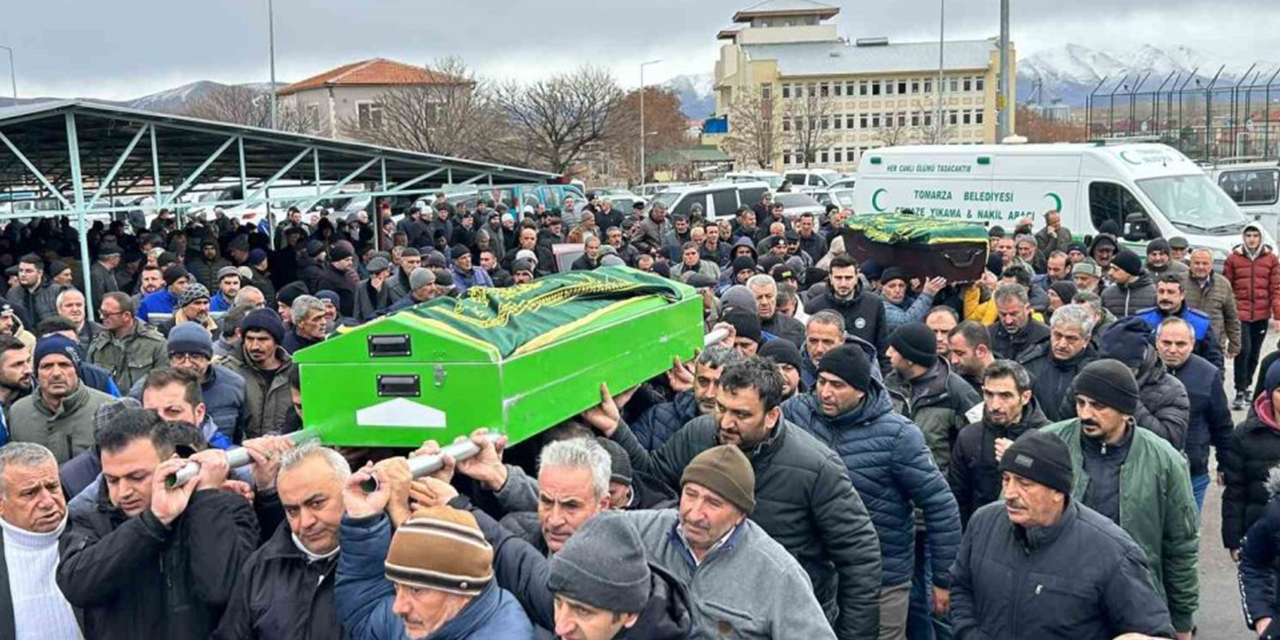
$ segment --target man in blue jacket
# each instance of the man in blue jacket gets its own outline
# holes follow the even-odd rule
[[[863,497],[879,538],[882,560],[880,600],[880,638],[904,638],[907,621],[909,593],[915,558],[914,533],[914,507],[924,511],[927,541],[931,552],[934,608],[936,614],[945,613],[949,602],[950,572],[961,537],[959,509],[942,473],[935,464],[918,426],[894,411],[888,392],[872,374],[873,364],[861,348],[845,344],[828,352],[819,363],[815,391],[796,397],[782,404],[783,416],[832,448],[845,463],[857,492]]]
[[[186,287],[189,281],[189,275],[185,268],[175,263],[165,268],[163,275],[166,287],[145,296],[140,302],[136,315],[138,319],[149,322],[150,313],[167,314],[173,314],[177,308],[178,298]]]
[[[1152,335],[1166,318],[1181,318],[1194,330],[1194,353],[1219,369],[1224,367],[1224,359],[1219,338],[1212,330],[1210,316],[1203,311],[1189,307],[1185,302],[1186,295],[1184,282],[1180,276],[1169,274],[1160,277],[1156,285],[1156,306],[1139,311],[1136,315],[1151,325]]]
[[[334,594],[340,618],[351,640],[387,640],[398,638],[453,640],[530,640],[534,629],[522,608],[510,593],[501,589],[493,579],[493,548],[486,542],[473,514],[446,506],[418,510],[393,532],[386,511],[391,495],[391,482],[380,476],[377,490],[366,494],[360,483],[383,473],[366,469],[350,477],[343,491],[345,511],[340,530],[340,548]]]

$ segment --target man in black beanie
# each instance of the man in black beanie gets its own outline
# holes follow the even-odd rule
[[[1102,334],[1100,357],[1114,359],[1128,367],[1137,381],[1139,400],[1137,407],[1130,413],[1136,424],[1163,438],[1180,451],[1184,448],[1190,421],[1190,398],[1182,382],[1169,373],[1150,341],[1150,325],[1136,316],[1116,322]],[[1072,415],[1072,405],[1067,405],[1068,414]]]
[[[758,315],[754,311],[746,309],[732,308],[725,315],[723,320],[734,328],[734,348],[744,357],[756,355],[762,341],[762,331]]]
[[[1150,582],[1141,548],[1115,524],[1071,497],[1073,483],[1070,451],[1061,439],[1035,429],[1024,434],[1005,451],[1000,463],[1005,501],[985,505],[971,518],[954,567],[951,623],[957,638],[979,635],[986,639],[1057,638],[1105,640],[1131,632],[1166,638],[1174,636],[1167,606]],[[1010,581],[1025,580],[1022,588],[1009,589]],[[1035,615],[1015,615],[1017,611],[1033,611]],[[1055,585],[1071,584],[1070,591]]]
[[[901,412],[918,426],[923,433],[935,462],[944,475],[946,473],[955,435],[970,422],[964,414],[982,402],[976,391],[959,375],[951,370],[949,362],[936,356],[936,337],[924,323],[913,322],[900,326],[890,335],[888,353],[892,369],[885,379],[886,387],[908,399]]]
[[[1137,380],[1129,366],[1114,359],[1100,359],[1084,367],[1073,382],[1077,418],[1041,429],[1066,441],[1073,470],[1072,497],[1119,525],[1145,550],[1156,590],[1166,602],[1179,638],[1190,637],[1199,594],[1197,568],[1198,548],[1197,514],[1186,459],[1168,441],[1135,423],[1134,416],[1142,407]]]
[[[801,376],[802,361],[799,349],[793,342],[784,338],[776,338],[764,344],[758,351],[758,355],[771,360],[775,363],[784,380],[783,391],[783,399],[788,399],[799,393],[806,391]]]
[[[1103,307],[1119,318],[1123,318],[1139,311],[1156,305],[1156,291],[1151,276],[1143,268],[1141,258],[1132,250],[1124,249],[1116,254],[1107,269],[1107,276],[1114,283],[1102,292]]]
[[[867,354],[857,345],[844,345],[831,350],[820,360],[814,391],[791,399],[782,405],[784,417],[823,441],[841,457],[859,494],[875,497],[866,501],[879,538],[882,561],[880,593],[880,637],[903,637],[906,631],[912,578],[915,571],[916,555],[914,510],[918,508],[924,511],[926,540],[932,572],[933,611],[941,615],[947,609],[950,570],[960,538],[959,509],[942,473],[933,460],[920,428],[894,410],[889,391],[871,374],[873,365]],[[909,338],[914,345],[910,350],[924,360],[923,353],[936,361],[936,340],[929,329],[920,324],[920,338]],[[908,348],[901,338],[898,344]]]

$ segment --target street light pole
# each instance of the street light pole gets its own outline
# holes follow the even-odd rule
[[[945,0],[940,0],[940,20],[939,43],[939,61],[937,87],[937,101],[935,117],[936,132],[934,144],[941,144],[942,140],[943,122],[942,124],[943,111],[944,57],[945,29]]]
[[[268,0],[269,20],[269,45],[270,67],[270,127],[273,131],[277,129],[277,108],[276,85],[275,63],[274,46],[274,0]]]
[[[1001,57],[1000,66],[1000,94],[1001,98],[1000,113],[1000,139],[997,143],[1003,143],[1004,139],[1013,135],[1012,121],[1013,109],[1012,99],[1010,99],[1012,82],[1010,42],[1010,7],[1009,0],[1001,0],[1000,29],[1001,27],[1000,40]]]
[[[18,95],[16,85],[16,70],[14,64],[14,52],[12,48],[4,45],[0,45],[0,49],[8,51],[11,80],[12,92],[12,98],[14,106],[18,106]]]
[[[646,66],[656,64],[663,61],[659,59],[640,63],[640,94],[639,98],[640,104],[640,156],[639,179],[637,185],[644,184],[646,175],[645,166],[645,155],[646,133],[644,110],[645,92],[644,70]]]

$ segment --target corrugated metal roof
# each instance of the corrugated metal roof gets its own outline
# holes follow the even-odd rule
[[[838,7],[809,0],[765,0],[765,1],[740,10],[735,13],[734,21],[749,21],[752,17],[770,15],[807,14],[816,13],[828,17],[834,16],[840,11]]]
[[[777,60],[779,74],[786,76],[922,72],[938,70],[938,43],[905,43],[859,47],[839,41],[744,45],[743,49],[750,61]],[[944,69],[950,71],[985,69],[990,65],[990,53],[997,50],[996,43],[990,40],[946,42],[945,47]]]

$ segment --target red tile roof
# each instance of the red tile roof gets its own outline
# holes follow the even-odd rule
[[[287,95],[298,92],[328,86],[371,86],[462,83],[463,80],[434,72],[429,69],[382,58],[375,58],[344,65],[279,89],[277,95]]]

